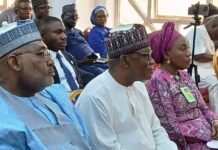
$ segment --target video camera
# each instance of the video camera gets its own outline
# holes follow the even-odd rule
[[[196,3],[198,4],[190,5],[192,6],[188,8],[188,15],[200,15],[207,16],[209,12],[209,6],[205,4],[201,5],[199,4],[201,3]]]
[[[200,15],[207,16],[209,12],[209,6],[207,5],[200,5],[199,1],[197,4],[191,5],[192,6],[188,8],[188,14],[190,15],[194,15],[193,19],[195,20],[195,23],[191,23],[189,26],[195,25],[194,26],[193,42],[192,55],[192,59],[189,69],[188,67],[188,72],[191,76],[192,75],[192,71],[194,68],[194,75],[196,76],[194,76],[197,87],[198,87],[198,83],[200,82],[200,75],[198,74],[198,70],[197,65],[194,64],[195,45],[196,33],[196,27],[201,24],[200,19],[201,21],[201,17],[198,16]]]

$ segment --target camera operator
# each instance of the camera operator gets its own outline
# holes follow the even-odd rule
[[[204,19],[216,14],[218,14],[218,8],[214,5],[211,3],[208,4],[209,12],[207,14],[203,15]]]
[[[209,94],[210,105],[212,110],[218,113],[218,100],[216,103],[216,100],[218,96],[218,82],[216,78],[212,63],[214,53],[215,53],[216,48],[218,48],[218,15],[213,15],[209,17],[208,17],[204,20],[202,25],[198,26],[197,25],[196,32],[195,44],[194,59],[195,63],[198,67],[198,74],[200,75],[200,79],[199,88],[201,89],[208,88]],[[186,37],[188,40],[190,44],[190,48],[192,48],[193,42],[194,28],[187,33]]]

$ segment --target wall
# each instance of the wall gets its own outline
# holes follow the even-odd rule
[[[52,16],[54,16],[60,18],[61,18],[62,8],[64,5],[75,3],[75,0],[49,0],[50,3],[53,8],[51,12]]]
[[[86,29],[87,27],[91,27],[93,26],[90,21],[90,16],[92,11],[96,6],[100,5],[105,6],[108,10],[109,14],[108,23],[107,22],[108,27],[113,27],[114,23],[114,0],[50,0],[50,4],[51,4],[53,8],[51,14],[56,17],[61,18],[62,8],[63,6],[67,4],[76,3],[77,11],[78,9],[79,19],[76,26],[76,27],[82,30]]]
[[[79,18],[78,22],[76,26],[78,28],[82,30],[86,29],[88,27],[92,27],[92,25],[90,21],[90,15],[92,11],[95,6],[95,1],[93,0],[76,0],[76,2]]]

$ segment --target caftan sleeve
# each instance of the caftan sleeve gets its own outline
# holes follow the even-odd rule
[[[159,120],[155,113],[151,103],[150,101],[147,101],[146,106],[145,106],[149,111],[152,117],[151,122],[151,126],[153,135],[155,140],[156,146],[156,150],[170,149],[171,150],[177,150],[177,147],[175,143],[170,140],[166,131],[161,125]],[[146,91],[147,96],[148,98],[148,95]]]
[[[46,149],[42,144],[40,140],[24,125],[20,122],[14,118],[12,118],[9,116],[4,116],[0,115],[0,123],[1,121],[0,128],[0,149],[8,149],[13,150],[17,149],[22,150],[46,150]]]
[[[85,119],[85,122],[90,133],[91,137],[91,145],[94,149],[105,150],[125,150],[118,141],[116,132],[114,131],[113,126],[112,120],[113,120],[111,115],[112,113],[108,107],[105,107],[108,105],[104,105],[99,99],[89,97],[90,100],[86,101],[84,105],[82,106],[86,105],[86,107],[80,107],[80,106],[77,102],[77,105],[76,105],[79,109],[82,115]]]

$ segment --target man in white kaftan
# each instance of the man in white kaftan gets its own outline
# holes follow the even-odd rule
[[[84,118],[92,139],[91,140],[91,144],[95,149],[104,150],[164,150],[168,149],[173,150],[177,149],[176,144],[170,141],[165,129],[161,126],[157,117],[154,112],[153,107],[149,99],[145,85],[141,81],[149,78],[152,72],[151,66],[153,63],[153,59],[151,59],[150,53],[151,49],[147,40],[147,34],[143,26],[139,25],[135,25],[133,26],[129,26],[125,32],[112,30],[110,34],[106,39],[106,43],[109,59],[109,69],[91,81],[85,88],[80,96],[76,105]],[[114,46],[115,41],[121,41],[129,40],[127,49],[126,50],[121,43],[117,49]],[[131,35],[135,36],[131,39]]]

